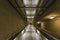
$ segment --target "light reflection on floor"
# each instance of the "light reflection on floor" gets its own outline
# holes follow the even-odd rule
[[[32,24],[31,26],[30,24],[25,28],[26,29],[21,32],[21,36],[17,36],[14,40],[49,40],[42,35],[43,34],[39,34],[41,33],[37,30],[36,29]],[[42,37],[43,37],[43,38],[42,39]]]

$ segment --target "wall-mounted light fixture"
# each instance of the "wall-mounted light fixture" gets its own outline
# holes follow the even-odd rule
[[[50,19],[54,19],[54,16],[51,16]]]

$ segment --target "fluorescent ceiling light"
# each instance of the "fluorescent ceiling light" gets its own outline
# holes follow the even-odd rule
[[[32,0],[32,5],[37,5],[39,1],[40,0]]]
[[[30,11],[32,12],[30,13],[34,15],[36,11],[37,10],[33,10],[34,11]]]
[[[26,14],[29,15],[30,13],[30,11],[26,10]]]
[[[26,10],[26,15],[35,15],[35,12],[37,11],[33,10]]]
[[[51,15],[50,19],[54,19],[53,15],[52,17]]]
[[[24,5],[27,7],[36,7],[39,1],[40,0],[23,0]]]
[[[27,18],[34,18],[34,16],[27,16]]]
[[[29,0],[23,0],[24,5],[27,5],[29,2]]]

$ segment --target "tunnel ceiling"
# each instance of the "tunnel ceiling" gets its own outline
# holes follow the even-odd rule
[[[33,8],[37,8],[35,9],[37,10],[35,16],[35,20],[39,20],[40,19],[47,14],[49,13],[45,13],[49,8],[52,4],[53,5],[56,0],[39,0],[39,2],[37,6],[35,7],[25,7],[24,2],[23,4],[23,0],[8,0],[13,7],[19,12],[22,17],[26,19],[27,15],[26,17],[26,13],[25,9],[27,8],[31,8],[29,9]]]

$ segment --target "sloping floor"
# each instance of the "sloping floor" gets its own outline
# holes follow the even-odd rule
[[[33,25],[29,24],[17,37],[13,40],[49,40],[41,34]]]

